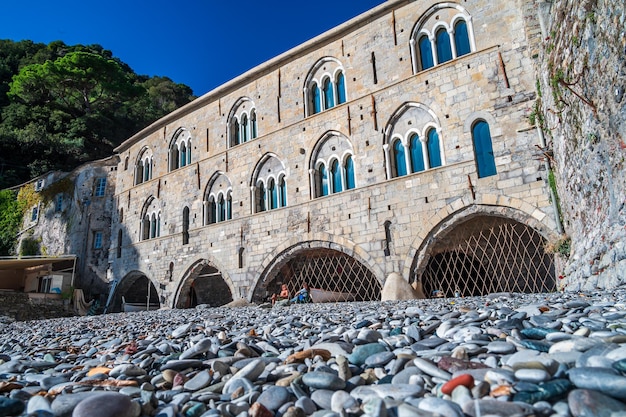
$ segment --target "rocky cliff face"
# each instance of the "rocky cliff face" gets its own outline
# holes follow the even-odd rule
[[[562,287],[571,290],[601,288],[610,288],[626,282],[626,60],[626,22],[624,0],[558,0],[553,2],[540,2],[539,9],[544,11],[542,24],[544,38],[537,85],[539,91],[537,105],[532,115],[542,127],[548,142],[547,156],[551,158],[560,200],[565,233],[571,238],[571,249],[560,283]]]

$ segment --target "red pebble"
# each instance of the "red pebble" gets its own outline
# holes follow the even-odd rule
[[[474,386],[474,378],[469,374],[463,374],[452,379],[447,382],[441,387],[441,391],[443,394],[450,395],[455,388],[460,385],[464,386],[470,389]]]

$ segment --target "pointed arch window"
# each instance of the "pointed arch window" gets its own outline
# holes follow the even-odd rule
[[[153,212],[150,218],[150,233],[149,237],[151,238],[155,238],[157,235],[157,223],[156,214],[154,213]]]
[[[471,52],[471,48],[469,40],[469,36],[467,27],[467,23],[461,19],[455,23],[454,30],[454,37],[456,53],[457,57],[465,55]]]
[[[182,167],[186,166],[187,160],[187,151],[186,144],[184,143],[181,144],[180,153],[180,165],[178,166]]]
[[[205,224],[213,224],[217,222],[217,219],[216,214],[217,208],[214,197],[210,196],[207,202],[206,207],[206,219]]]
[[[239,123],[237,119],[234,119],[233,122],[231,129],[231,134],[234,135],[233,141],[233,145],[236,145],[242,143],[240,127]]]
[[[432,168],[438,167],[442,165],[441,153],[440,146],[439,137],[437,133],[436,129],[432,128],[427,132],[428,143],[427,143],[429,163],[429,167]]]
[[[345,77],[342,71],[339,71],[336,77],[337,99],[337,104],[342,104],[346,102],[346,96]]]
[[[397,139],[393,144],[393,148],[395,167],[395,173],[397,177],[407,175],[406,159],[405,154],[405,149],[403,144],[401,140]]]
[[[431,41],[427,35],[422,35],[419,39],[418,43],[419,49],[419,54],[421,66],[421,70],[425,70],[434,66],[433,54]]]
[[[450,41],[450,36],[445,28],[439,28],[436,33],[436,39],[437,61],[439,64],[444,63],[452,59],[452,51]]]
[[[344,172],[346,184],[346,188],[347,190],[354,189],[355,187],[355,179],[354,164],[353,159],[351,155],[350,155],[346,157]]]
[[[145,240],[150,238],[150,227],[151,223],[150,221],[150,217],[147,213],[143,218],[142,225],[142,233],[141,240]]]
[[[273,209],[278,208],[278,192],[275,181],[272,177],[268,181],[267,189],[268,203],[268,207],[270,210]]]
[[[475,123],[472,128],[472,133],[474,146],[474,150],[477,168],[479,178],[495,175],[497,174],[490,130],[488,123],[482,120]]]

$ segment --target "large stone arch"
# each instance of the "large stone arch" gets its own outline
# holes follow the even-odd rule
[[[220,267],[214,260],[204,259],[200,259],[195,261],[185,269],[185,271],[178,284],[175,295],[172,308],[190,308],[200,304],[207,304],[213,307],[224,305],[234,300],[235,288],[229,276],[225,273],[225,269]]]
[[[451,271],[453,277],[442,283],[443,288],[435,288],[447,296],[452,296],[456,293],[463,295],[475,295],[500,290],[525,292],[550,291],[556,289],[554,257],[544,252],[545,241],[558,237],[553,219],[540,210],[520,200],[504,196],[482,195],[470,204],[460,199],[440,210],[418,230],[405,265],[404,275],[410,282],[428,280],[428,276],[433,274],[433,263],[438,266],[439,280],[445,280],[443,271]],[[498,263],[509,265],[510,276],[505,278],[519,280],[512,283],[497,282],[503,270],[491,266]],[[521,274],[519,266],[510,265],[526,263],[527,277],[514,277],[513,270]],[[545,271],[545,282],[537,282],[530,276]],[[468,271],[480,271],[481,277],[464,276]],[[508,238],[498,236],[503,230],[512,235]],[[435,290],[427,282],[424,291]],[[472,238],[474,243],[471,250],[466,250]],[[465,292],[459,288],[459,282],[463,283]],[[485,255],[487,251],[491,252],[490,259]],[[479,251],[482,255],[476,256]]]
[[[150,309],[156,309],[160,307],[160,301],[156,287],[153,281],[143,272],[138,270],[134,270],[127,273],[120,281],[114,290],[113,296],[106,311],[111,312],[118,312],[123,311],[123,301],[128,304],[137,305],[144,305],[147,310],[147,301],[149,300]]]
[[[265,259],[260,268],[260,272],[253,285],[254,290],[250,293],[250,301],[264,301],[272,294],[278,291],[281,283],[287,283],[291,294],[295,293],[302,284],[301,277],[295,269],[301,268],[303,262],[308,262],[308,268],[315,268],[315,272],[319,279],[315,278],[315,282],[308,282],[312,288],[319,286],[326,291],[337,293],[338,301],[370,300],[379,299],[384,279],[384,274],[369,253],[349,240],[324,233],[313,233],[308,241],[303,241],[293,238],[284,242],[273,250]],[[363,273],[362,282],[352,283],[350,280],[355,270]],[[298,279],[294,280],[290,279],[297,275]],[[299,267],[293,263],[298,261]]]

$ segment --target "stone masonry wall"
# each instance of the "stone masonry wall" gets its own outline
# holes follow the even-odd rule
[[[319,245],[339,249],[366,265],[382,283],[394,271],[410,281],[419,256],[429,244],[429,235],[447,219],[478,212],[514,218],[540,231],[548,240],[558,237],[544,166],[538,157],[538,135],[527,119],[536,98],[534,67],[540,35],[533,1],[468,0],[457,5],[471,14],[476,47],[472,53],[413,75],[409,40],[419,18],[437,2],[433,1],[412,2],[398,0],[387,2],[369,12],[258,67],[153,124],[120,146],[115,199],[118,212],[111,235],[123,234],[121,251],[113,242],[109,256],[111,278],[119,279],[140,271],[153,281],[165,306],[174,306],[182,281],[199,262],[205,259],[219,270],[236,297],[250,298],[255,286],[268,277],[268,269],[290,249]],[[432,114],[440,128],[440,139],[445,162],[442,167],[391,179],[386,177],[385,132],[397,111],[407,103],[418,103]],[[357,189],[313,199],[309,172],[314,145],[328,132],[337,132],[349,140],[354,156]],[[345,68],[348,102],[309,117],[304,115],[303,95],[304,79],[312,66],[322,57],[335,57]],[[274,155],[285,165],[288,207],[252,214],[251,188],[254,169],[264,155]],[[202,199],[210,179],[217,171],[227,176],[232,184],[233,220],[202,226]],[[249,97],[257,110],[259,138],[228,148],[227,117],[237,99]],[[489,122],[498,174],[484,179],[477,176],[471,133],[472,122],[481,119]],[[192,164],[168,173],[168,146],[175,131],[182,127],[192,134]],[[140,240],[141,209],[151,197],[161,212],[161,238]],[[154,155],[153,179],[133,186],[133,162],[146,146]],[[183,245],[182,216],[184,207],[190,208],[189,244]],[[392,241],[390,256],[384,254],[385,222],[391,221]],[[242,266],[236,255],[244,248]]]
[[[571,239],[571,252],[564,272],[563,285],[569,289],[611,288],[626,282],[626,168],[624,158],[626,154],[626,39],[626,6],[622,0],[588,0],[582,1],[560,0],[553,3],[546,21],[538,83],[542,93],[539,102],[539,121],[553,150],[557,182],[566,233]]]

